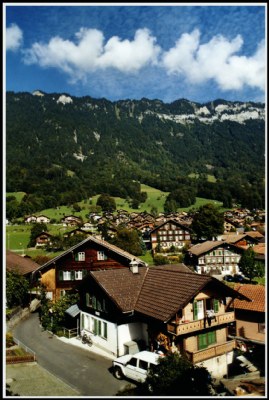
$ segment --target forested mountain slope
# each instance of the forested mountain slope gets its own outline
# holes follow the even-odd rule
[[[195,183],[199,195],[203,188],[207,190],[205,180],[207,174],[215,175],[220,189],[233,198],[237,199],[244,196],[244,191],[251,189],[258,197],[257,208],[263,200],[263,189],[265,170],[265,129],[264,104],[232,102],[220,100],[204,104],[199,104],[183,99],[167,104],[159,100],[125,100],[113,102],[103,99],[95,99],[88,96],[80,98],[60,93],[47,94],[39,91],[32,93],[22,93],[6,92],[6,186],[8,192],[23,191],[43,199],[47,206],[74,202],[101,192],[123,197],[135,197],[133,193],[139,190],[133,181],[144,183],[165,191],[171,191],[189,182],[188,174],[195,173],[201,177]]]

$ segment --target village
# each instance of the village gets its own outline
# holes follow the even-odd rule
[[[40,305],[41,287],[45,290],[47,302],[52,305],[46,329],[53,329],[50,325],[54,305],[68,294],[79,294],[76,301],[66,307],[61,329],[72,340],[83,333],[91,337],[95,347],[115,359],[126,354],[137,354],[145,350],[154,352],[161,349],[164,354],[175,353],[185,356],[193,365],[206,367],[212,378],[223,385],[227,393],[248,392],[247,384],[239,384],[231,390],[228,377],[250,374],[251,388],[265,375],[265,287],[243,274],[239,267],[241,257],[250,247],[253,251],[255,262],[265,264],[265,212],[235,209],[225,213],[223,233],[209,240],[193,241],[191,229],[192,218],[188,213],[162,214],[156,217],[146,213],[128,213],[121,210],[116,213],[91,214],[88,222],[83,224],[80,218],[70,215],[63,218],[61,224],[74,228],[67,235],[83,235],[83,239],[73,246],[40,266],[28,257],[23,257],[9,250],[6,254],[6,271],[16,271],[28,279],[31,287],[32,309]],[[163,256],[161,265],[149,265],[140,258],[104,240],[100,228],[105,223],[107,228],[106,233],[116,235],[117,227],[123,225],[130,230],[139,230],[147,251]],[[49,223],[50,219],[43,215],[25,217],[25,224]],[[36,239],[36,248],[46,246],[52,237],[43,231]]]

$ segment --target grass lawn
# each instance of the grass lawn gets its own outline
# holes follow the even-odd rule
[[[26,193],[24,192],[8,192],[7,194],[6,192],[6,196],[15,196],[16,200],[20,203],[22,199]]]

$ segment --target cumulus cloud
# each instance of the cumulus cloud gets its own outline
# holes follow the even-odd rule
[[[15,51],[17,51],[22,44],[23,38],[23,33],[19,27],[15,24],[11,24],[11,26],[6,29],[6,50]]]
[[[241,55],[235,55],[242,49],[243,43],[243,38],[238,34],[234,39],[230,40],[221,35],[215,36],[208,42],[203,44],[200,43],[200,33],[197,29],[189,34],[185,33],[179,38],[173,47],[163,54],[162,62],[168,73],[182,75],[192,83],[202,83],[211,79],[215,80],[222,90],[236,90],[241,89],[246,85],[264,90],[265,68],[265,45],[264,41],[260,43],[257,50],[253,56],[248,57]]]
[[[82,79],[88,73],[97,69],[115,68],[123,72],[135,72],[147,65],[156,63],[160,48],[155,44],[156,40],[147,29],[140,29],[136,31],[133,41],[127,40],[122,40],[118,37],[114,36],[109,39],[105,45],[104,41],[104,37],[101,31],[94,29],[81,28],[76,34],[77,43],[57,37],[52,38],[48,44],[38,43],[34,43],[31,48],[24,51],[24,62],[27,64],[38,64],[43,67],[57,67],[69,74],[75,79]]]

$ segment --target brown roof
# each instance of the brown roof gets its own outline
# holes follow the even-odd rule
[[[252,248],[255,253],[261,254],[265,255],[266,248],[265,247],[265,243],[260,243],[258,244],[253,246]]]
[[[174,265],[166,265],[150,267],[139,267],[139,274],[134,274],[128,269],[118,269],[89,272],[112,300],[124,312],[131,311],[135,311],[156,319],[166,322],[180,309],[184,307],[191,299],[203,289],[206,285],[214,287],[215,291],[231,297],[234,297],[239,294],[218,280],[212,277],[191,272],[184,264],[178,264]]]
[[[249,302],[244,300],[235,299],[234,302],[234,307],[235,309],[239,309],[251,311],[265,312],[265,286],[261,285],[243,284],[244,285],[238,284],[233,288],[240,293],[248,297],[253,301]]]
[[[184,307],[207,283],[211,281],[211,277],[190,272],[182,272],[161,266],[159,267],[153,267],[149,268],[138,300],[135,307],[136,311],[166,322],[180,309]]]
[[[221,240],[222,241],[206,241],[202,243],[200,243],[189,248],[189,253],[191,253],[197,256],[201,255],[210,251],[215,248],[219,247],[220,246],[224,246],[225,244],[226,248],[228,244],[231,248],[231,246],[235,249],[241,249],[237,246],[234,246],[234,245],[225,241]]]
[[[31,259],[30,258],[21,256],[7,249],[6,254],[6,268],[8,271],[12,271],[20,273],[22,275],[26,275],[34,271],[41,266],[35,262]]]
[[[98,283],[109,296],[118,306],[123,312],[133,311],[136,302],[140,292],[143,281],[147,271],[147,268],[143,267],[139,267],[137,275],[133,273],[127,268],[106,270],[96,271],[91,271],[90,273]]]

